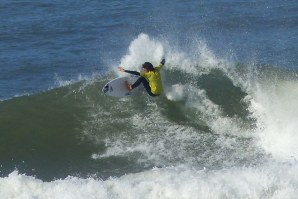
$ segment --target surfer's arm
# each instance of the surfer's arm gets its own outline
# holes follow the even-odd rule
[[[134,71],[124,70],[124,72],[131,74],[140,76],[140,73],[136,71]]]
[[[164,65],[165,63],[165,59],[162,59],[162,60],[159,65],[155,67],[156,70],[160,70]]]
[[[118,67],[118,70],[122,72],[125,72],[131,74],[140,76],[140,73],[136,71],[125,70],[124,68],[120,67]]]

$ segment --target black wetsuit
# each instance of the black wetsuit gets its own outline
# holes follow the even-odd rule
[[[146,78],[142,77],[139,72],[135,71],[123,70],[127,73],[139,76],[141,77],[139,78],[138,79],[132,86],[132,90],[133,89],[137,87],[142,83],[144,87],[149,95],[154,97],[156,96],[160,96],[156,94],[154,94],[151,92],[151,88],[149,84],[149,83]]]

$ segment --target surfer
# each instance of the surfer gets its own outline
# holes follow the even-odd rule
[[[128,90],[130,91],[137,87],[142,83],[148,94],[153,97],[158,96],[162,93],[163,89],[162,84],[160,73],[160,69],[164,66],[165,62],[165,59],[162,59],[162,60],[158,66],[154,67],[153,66],[150,62],[145,62],[142,66],[144,71],[142,72],[132,71],[126,70],[122,67],[118,67],[118,70],[122,72],[130,73],[131,74],[140,76],[137,81],[133,84],[129,84],[126,82]]]

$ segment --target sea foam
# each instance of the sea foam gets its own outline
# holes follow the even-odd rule
[[[206,169],[200,170],[196,170],[189,168],[177,167],[154,169],[140,173],[130,174],[117,178],[112,178],[105,180],[90,178],[84,179],[76,177],[70,177],[49,182],[44,182],[36,178],[20,174],[16,170],[7,177],[0,179],[0,192],[1,198],[14,199],[26,199],[30,198],[47,199],[59,199],[63,198],[80,199],[84,198],[105,199],[119,198],[120,199],[133,199],[137,198],[148,199],[171,199],[210,198],[286,198],[290,199],[296,197],[298,193],[298,175],[294,175],[298,172],[298,165],[272,163],[269,165],[264,165],[260,167],[243,168],[234,168],[218,170],[210,170]]]

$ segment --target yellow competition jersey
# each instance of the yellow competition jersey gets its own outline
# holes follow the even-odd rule
[[[151,88],[151,92],[154,94],[161,94],[163,91],[162,83],[160,73],[160,69],[164,66],[161,64],[156,67],[155,66],[155,71],[143,72],[140,73],[141,76],[146,78],[148,81]]]

